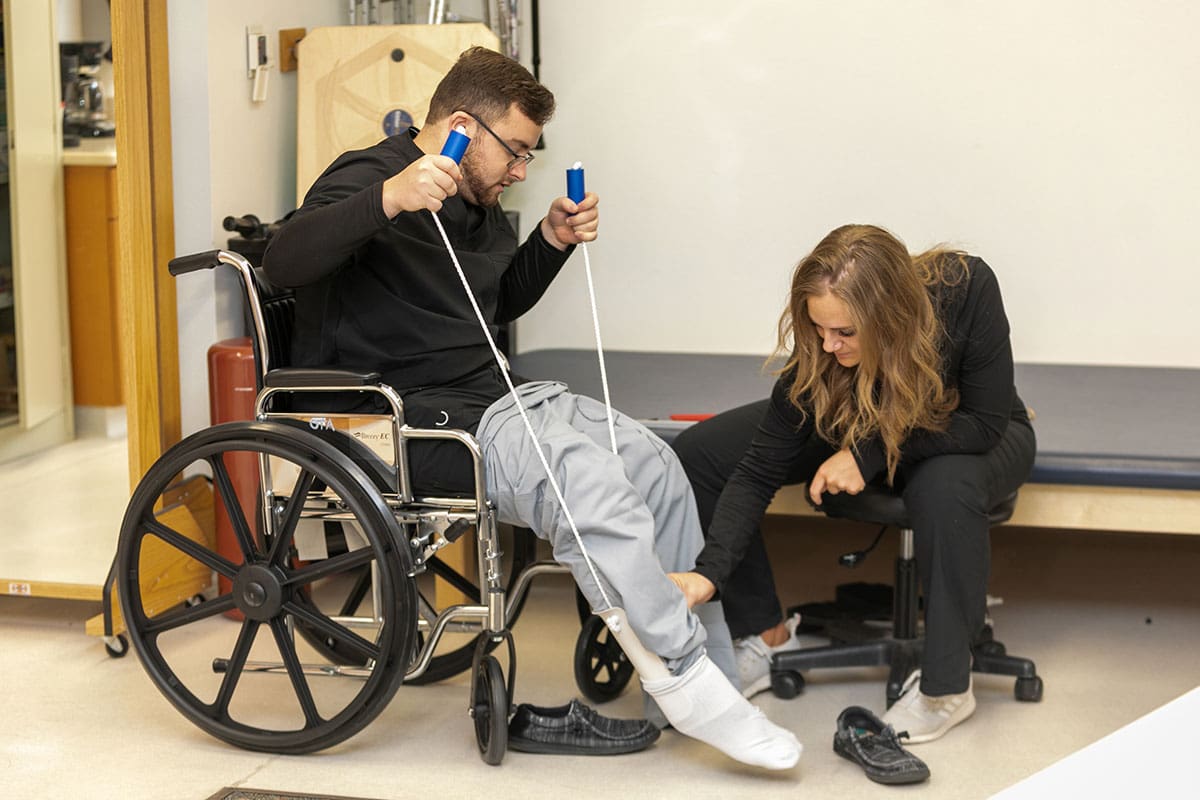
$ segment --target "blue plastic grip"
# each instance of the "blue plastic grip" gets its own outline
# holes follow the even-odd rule
[[[459,164],[471,139],[465,133],[460,127],[451,131],[441,151],[441,155],[450,157]]]
[[[567,186],[567,197],[577,204],[584,200],[585,196],[584,170],[580,165],[566,170]]]

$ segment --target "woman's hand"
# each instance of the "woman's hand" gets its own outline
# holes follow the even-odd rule
[[[715,585],[707,578],[695,572],[685,572],[683,573],[668,573],[667,577],[678,586],[685,596],[689,609],[711,600],[715,593]]]
[[[858,467],[857,463],[849,449],[843,449],[826,460],[818,469],[809,484],[810,497],[815,505],[821,505],[821,493],[837,494],[843,492],[853,495],[860,493],[865,487],[865,482]]]

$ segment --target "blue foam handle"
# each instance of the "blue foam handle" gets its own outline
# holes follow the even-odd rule
[[[567,197],[576,203],[582,202],[585,198],[585,194],[584,171],[582,167],[574,167],[566,170],[567,186]]]
[[[451,131],[441,151],[441,155],[451,157],[456,163],[460,163],[470,141],[463,128],[461,126]]]

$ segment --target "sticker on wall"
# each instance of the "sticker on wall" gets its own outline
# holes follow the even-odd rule
[[[392,136],[407,130],[414,122],[414,118],[410,113],[403,109],[393,109],[386,114],[383,119],[383,129],[386,136]]]

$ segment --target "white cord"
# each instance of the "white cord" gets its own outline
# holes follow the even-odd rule
[[[598,316],[598,311],[587,245],[585,241],[582,245],[584,257],[585,273],[591,308],[596,345],[603,391],[603,397],[605,405],[612,452],[617,456],[618,450],[616,438],[612,407],[610,398]]]
[[[611,609],[615,606],[608,596],[584,544],[555,477],[546,458],[539,440],[509,374],[505,360],[496,345],[457,257],[437,213],[430,211],[478,321],[523,421],[563,513],[576,540],[589,571],[599,590],[606,610]],[[596,306],[593,299],[593,313]],[[607,385],[604,392],[607,398]]]

